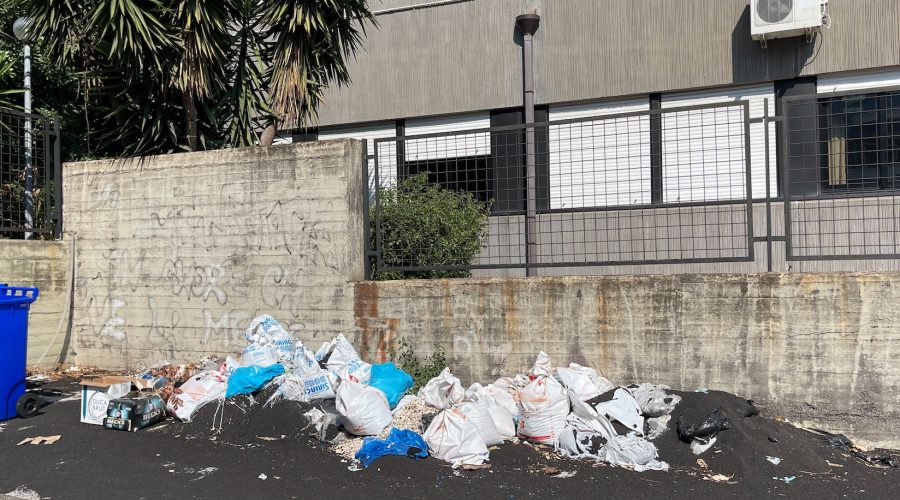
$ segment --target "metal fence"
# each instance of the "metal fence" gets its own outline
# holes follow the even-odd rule
[[[0,107],[0,237],[25,238],[37,237],[44,238],[59,237],[61,229],[62,209],[60,152],[58,120],[35,114],[28,114]]]
[[[782,163],[784,167],[785,223],[788,260],[850,260],[895,258],[900,257],[900,89],[870,91],[859,91],[788,98],[784,99],[784,114]]]
[[[408,271],[753,261],[750,126],[748,102],[737,102],[607,115],[521,125],[374,140],[369,146],[368,176],[372,190],[369,209],[373,223],[372,251],[377,271]],[[451,240],[452,235],[430,234],[421,239],[410,226],[391,221],[393,207],[412,199],[399,196],[409,189],[406,180],[416,176],[477,203],[489,214],[483,240],[475,242],[480,249],[470,259],[471,243],[458,244],[460,251],[434,251]],[[528,155],[526,129],[534,130],[534,153]]]

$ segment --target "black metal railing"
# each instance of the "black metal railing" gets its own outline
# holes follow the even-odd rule
[[[469,270],[474,269],[752,261],[754,256],[749,104],[745,102],[728,103],[635,112],[483,129],[374,140],[369,146],[368,169],[372,239],[371,252],[377,271]],[[439,233],[424,239],[413,236],[415,222],[398,224],[385,209],[385,204],[395,204],[410,178],[417,178],[429,185],[459,194],[467,203],[478,202],[487,215],[478,253],[434,252],[446,242]],[[526,155],[526,128],[534,128],[534,157]],[[435,215],[422,213],[422,224]]]
[[[873,91],[858,91],[793,97],[784,99],[784,114],[782,163],[784,167],[785,223],[788,260],[854,260],[900,258],[900,89]]]
[[[15,110],[0,107],[0,237],[15,238],[46,238],[59,237],[62,224],[62,194],[59,133],[58,121],[41,115],[25,113]]]

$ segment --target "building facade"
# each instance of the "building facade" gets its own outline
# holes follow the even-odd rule
[[[893,0],[830,0],[830,27],[810,36],[770,40],[764,48],[750,37],[751,2],[747,0],[374,0],[378,27],[367,31],[363,49],[350,65],[351,85],[329,90],[319,113],[319,127],[294,136],[294,140],[353,138],[368,140],[371,176],[376,162],[380,185],[390,185],[405,174],[427,172],[437,181],[473,193],[492,204],[491,238],[479,263],[487,267],[547,264],[541,274],[895,269],[900,246],[900,206],[893,194],[900,181],[900,3]],[[524,156],[523,69],[522,34],[515,28],[517,15],[536,11],[542,19],[534,38],[535,123],[549,124],[536,129],[537,185],[537,237],[526,241]],[[578,265],[614,264],[591,268]]]

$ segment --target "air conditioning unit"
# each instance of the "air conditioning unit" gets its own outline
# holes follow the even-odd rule
[[[759,41],[766,47],[766,41],[771,39],[792,37],[805,35],[811,40],[813,32],[820,30],[822,26],[828,22],[826,10],[828,0],[751,0],[751,35],[753,39]]]

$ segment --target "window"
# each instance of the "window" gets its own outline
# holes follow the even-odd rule
[[[819,144],[822,193],[835,193],[864,190],[891,190],[900,187],[900,90],[856,95],[819,98]]]
[[[410,176],[420,174],[427,174],[429,184],[436,184],[448,190],[471,193],[479,201],[487,203],[494,201],[493,178],[490,157],[486,156],[478,156],[474,157],[452,158],[440,158],[422,161],[408,161],[403,164],[403,174]]]

